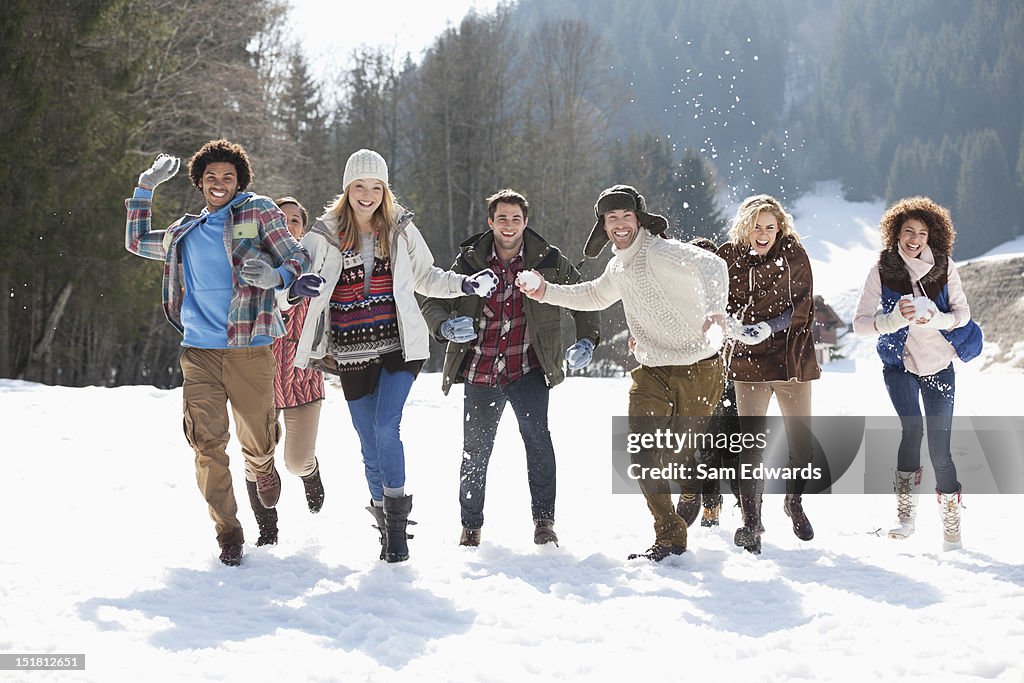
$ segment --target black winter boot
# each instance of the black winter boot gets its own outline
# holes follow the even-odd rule
[[[813,540],[814,532],[810,522],[805,513],[802,506],[802,496],[798,493],[786,494],[784,505],[784,509],[786,513],[792,520],[793,532],[800,540],[807,541]]]
[[[384,496],[384,512],[386,528],[386,549],[385,558],[387,562],[392,563],[405,561],[409,559],[409,551],[407,541],[407,529],[408,519],[412,506],[412,495],[399,497]]]
[[[276,545],[278,541],[278,513],[276,508],[265,508],[260,499],[256,482],[246,480],[246,486],[250,503],[260,532],[256,545],[258,547],[266,545]]]
[[[315,460],[315,467],[313,472],[307,476],[301,477],[303,484],[308,507],[311,513],[318,513],[322,508],[325,494],[320,475],[318,461]]]
[[[385,516],[383,508],[377,507],[373,505],[372,499],[371,504],[365,508],[374,518],[376,523],[372,527],[378,530],[380,537],[380,541],[381,547],[379,559],[385,559],[385,550],[387,541]]]
[[[763,484],[758,481],[747,480],[740,483],[740,492],[739,499],[743,522],[743,526],[736,530],[734,537],[734,544],[758,556],[761,552],[761,534],[763,530],[761,523],[761,491]]]

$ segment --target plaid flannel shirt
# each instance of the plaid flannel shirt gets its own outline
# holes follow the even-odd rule
[[[274,300],[275,290],[248,285],[240,276],[241,267],[247,259],[260,259],[276,267],[283,266],[296,277],[310,267],[309,255],[287,230],[283,214],[269,198],[252,194],[248,199],[232,206],[224,227],[224,248],[232,266],[233,293],[229,309],[227,334],[229,347],[246,347],[256,336],[279,337],[285,333],[285,327]],[[147,258],[164,261],[162,296],[164,312],[169,322],[183,335],[184,329],[180,317],[184,289],[180,258],[180,242],[196,224],[199,216],[186,214],[165,230],[153,230],[151,226],[152,199],[148,197],[134,197],[126,200],[127,216],[125,246],[129,252]]]
[[[494,294],[483,301],[483,310],[478,322],[479,330],[476,342],[468,353],[463,372],[466,383],[490,386],[504,386],[518,380],[533,369],[541,366],[534,350],[523,306],[523,295],[515,284],[516,277],[525,268],[523,250],[506,265],[498,257],[492,248],[488,265],[498,278],[498,285]]]

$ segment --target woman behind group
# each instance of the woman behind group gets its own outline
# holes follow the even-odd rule
[[[731,335],[735,338],[727,376],[734,380],[739,417],[763,418],[774,393],[784,419],[789,451],[789,467],[795,475],[811,462],[813,450],[809,420],[811,413],[811,381],[821,377],[815,355],[812,329],[814,316],[812,275],[809,259],[794,228],[793,220],[776,199],[768,195],[749,196],[739,207],[730,232],[731,240],[717,250],[729,267],[729,306]],[[747,478],[739,483],[743,526],[735,533],[735,543],[756,554],[760,552],[762,482]],[[802,496],[807,481],[800,476],[788,480],[783,510],[791,518],[794,534],[802,540],[812,540],[814,531],[803,509]],[[756,449],[742,455],[743,461],[755,465],[763,455]],[[745,430],[750,430],[751,420],[743,421]]]
[[[323,375],[319,370],[294,368],[293,364],[299,336],[308,308],[308,299],[304,298],[282,315],[286,331],[285,335],[274,340],[272,347],[277,366],[274,384],[274,401],[278,417],[283,417],[285,428],[284,460],[287,470],[302,479],[308,508],[314,514],[321,510],[325,494],[315,453],[320,411],[324,395]],[[257,494],[255,474],[251,472],[247,464],[245,474],[249,498],[260,533],[256,545],[260,546],[278,543],[278,512],[276,508],[264,508]],[[284,214],[288,230],[296,240],[301,240],[308,224],[308,212],[294,197],[287,196],[274,201]]]
[[[981,346],[981,332],[970,320],[970,312],[957,270],[951,258],[955,232],[949,211],[925,196],[899,200],[885,212],[880,222],[883,249],[864,284],[852,326],[856,334],[880,336],[876,347],[883,364],[883,381],[903,427],[894,482],[898,503],[898,525],[889,532],[890,538],[905,538],[914,532],[916,497],[921,480],[920,453],[923,434],[920,400],[927,420],[929,454],[934,470],[944,526],[944,549],[960,548],[960,485],[950,451],[950,434],[956,380],[951,360],[958,355],[966,360],[978,354]]]
[[[400,434],[402,412],[413,382],[428,355],[428,331],[414,293],[449,299],[467,294],[489,296],[497,281],[490,269],[468,277],[435,267],[430,250],[412,220],[412,214],[397,204],[389,186],[386,161],[376,152],[364,149],[351,154],[345,166],[342,192],[301,240],[312,260],[311,272],[324,278],[324,286],[311,301],[294,360],[295,367],[314,366],[339,375],[352,420],[360,441],[366,478],[371,496],[370,511],[381,534],[381,558],[394,563],[409,559],[406,530],[413,497],[405,494],[405,456]]]

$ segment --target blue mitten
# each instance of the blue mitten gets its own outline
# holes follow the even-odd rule
[[[594,348],[593,342],[587,338],[582,338],[566,350],[565,356],[569,369],[576,370],[586,367],[591,362]]]
[[[455,318],[446,320],[442,323],[439,330],[442,337],[456,343],[463,343],[476,338],[477,334],[474,328],[472,319],[467,316],[460,316]]]

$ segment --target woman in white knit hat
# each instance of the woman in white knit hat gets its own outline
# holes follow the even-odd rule
[[[315,367],[339,375],[354,426],[359,436],[366,477],[371,496],[370,510],[381,533],[381,558],[394,563],[408,559],[406,527],[413,497],[405,493],[405,456],[400,434],[402,412],[413,382],[428,354],[428,330],[413,292],[446,299],[472,294],[488,297],[498,283],[490,269],[466,276],[435,267],[431,252],[412,220],[412,213],[398,205],[388,183],[388,166],[379,153],[364,148],[350,155],[345,168],[342,191],[301,241],[312,258],[311,271],[325,279],[319,293],[313,298],[299,339],[295,367]]]

